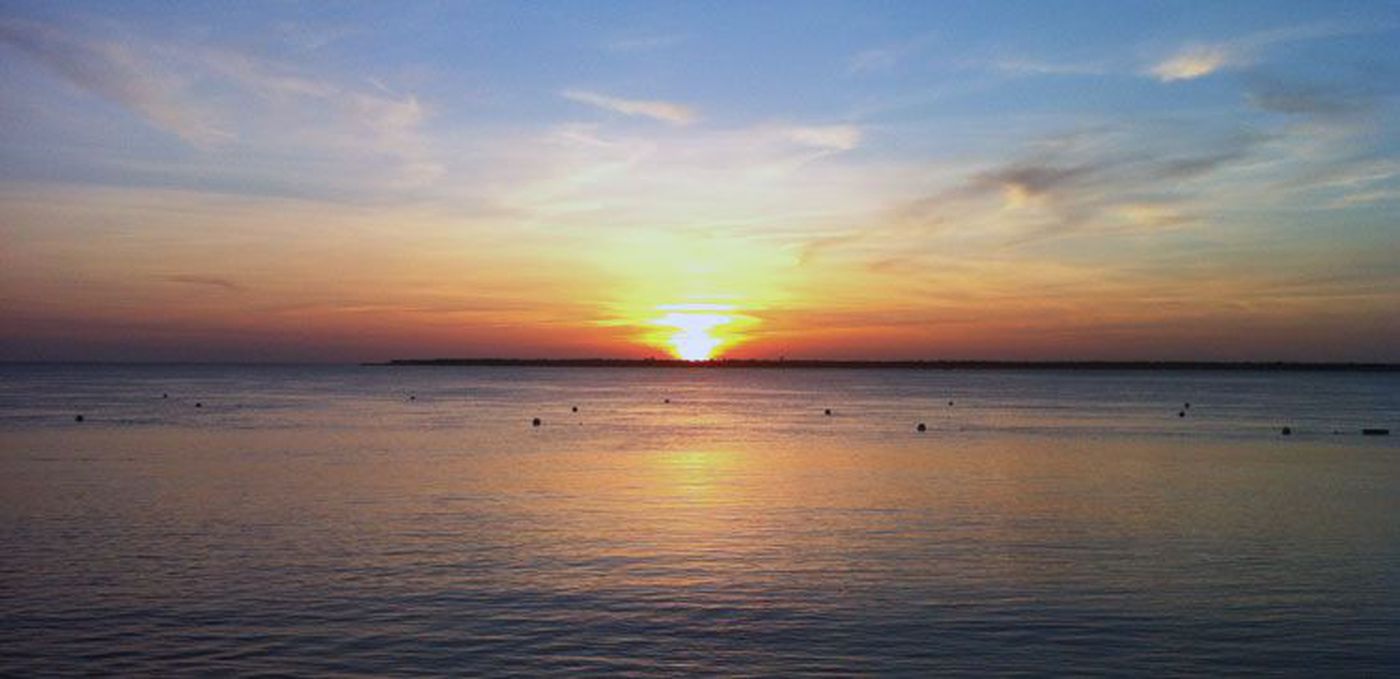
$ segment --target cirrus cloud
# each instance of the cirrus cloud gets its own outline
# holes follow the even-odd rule
[[[1191,45],[1181,50],[1174,55],[1155,65],[1150,70],[1151,74],[1162,82],[1169,82],[1195,79],[1209,75],[1230,64],[1233,58],[1230,49],[1220,45]]]
[[[834,151],[846,151],[854,149],[859,146],[863,136],[861,128],[854,125],[843,124],[837,125],[802,126],[785,128],[782,132],[784,137],[793,142],[801,145]]]
[[[691,107],[667,101],[627,99],[584,90],[566,90],[560,95],[570,100],[628,116],[640,116],[679,126],[689,125],[699,119],[698,113]]]

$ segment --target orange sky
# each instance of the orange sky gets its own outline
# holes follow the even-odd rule
[[[640,15],[611,6],[559,8],[559,16],[510,6],[445,8],[440,16],[363,16],[364,8],[330,7],[293,21],[268,8],[237,9],[238,21],[216,22],[196,8],[18,5],[0,12],[0,81],[0,360],[362,361],[404,357],[687,357],[1400,361],[1400,158],[1394,85],[1356,62],[1395,66],[1395,14],[1376,4],[1268,4],[1247,15],[1200,7],[1190,22],[1101,17],[1103,29],[1065,40],[1057,11],[1036,17],[978,4],[939,14],[918,3],[884,8],[836,3],[799,16],[775,4],[716,18],[682,6]],[[473,26],[475,41],[448,40]]]

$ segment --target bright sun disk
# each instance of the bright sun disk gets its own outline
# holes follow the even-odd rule
[[[722,305],[696,305],[673,305],[660,307],[668,312],[651,322],[657,326],[675,329],[666,339],[674,354],[682,360],[691,361],[710,360],[726,341],[715,330],[736,320],[733,315],[718,312],[733,308]]]

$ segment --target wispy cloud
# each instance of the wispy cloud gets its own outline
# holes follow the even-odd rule
[[[1238,58],[1229,48],[1223,45],[1207,45],[1199,44],[1185,47],[1173,55],[1151,67],[1150,73],[1160,81],[1167,82],[1196,79],[1216,72]]]
[[[1039,161],[1014,164],[977,174],[967,185],[965,191],[970,194],[978,194],[995,190],[1002,192],[1009,207],[1022,207],[1032,201],[1048,196],[1060,196],[1078,186],[1086,186],[1094,176],[1112,168],[1112,161],[1064,163],[1049,161]]]
[[[894,184],[889,173],[879,167],[856,168],[839,161],[819,162],[859,143],[858,128],[833,125],[763,124],[739,128],[705,127],[661,134],[615,126],[572,125],[558,126],[546,137],[528,147],[529,155],[538,160],[540,173],[511,190],[507,203],[525,215],[524,220],[557,221],[561,214],[606,224],[606,229],[733,229],[760,239],[786,242],[786,234],[813,220],[846,222],[885,203]]]
[[[320,50],[350,38],[363,34],[363,29],[351,26],[322,26],[296,21],[286,21],[278,24],[276,30],[286,42],[297,49],[308,52]]]
[[[1392,82],[1391,73],[1376,79],[1338,78],[1326,83],[1313,82],[1255,73],[1248,78],[1246,97],[1248,103],[1258,109],[1278,113],[1310,116],[1333,117],[1363,112],[1375,107],[1382,93],[1381,88]]]
[[[1346,208],[1377,203],[1385,203],[1400,202],[1400,188],[1382,190],[1366,191],[1344,195],[1331,202],[1328,206],[1339,208]]]
[[[640,116],[680,126],[688,125],[700,119],[698,114],[692,107],[667,101],[627,99],[584,90],[566,90],[560,94],[567,99],[599,108],[629,116]]]
[[[175,283],[206,287],[218,288],[230,292],[241,292],[245,289],[240,285],[229,279],[214,276],[191,274],[175,274],[162,277],[164,281]]]
[[[206,48],[195,55],[209,72],[223,77],[244,94],[255,99],[254,105],[269,107],[267,113],[302,131],[301,143],[319,142],[342,152],[363,149],[396,158],[398,171],[394,183],[400,186],[428,184],[445,171],[433,157],[420,130],[428,115],[427,109],[415,95],[396,92],[379,80],[369,79],[363,83],[348,84],[302,74],[278,64],[235,51]]]
[[[128,108],[159,128],[172,133],[191,143],[205,145],[228,140],[233,135],[210,119],[210,112],[189,101],[188,91],[192,84],[188,79],[160,68],[121,42],[86,40],[47,24],[13,19],[0,19],[0,42],[29,56],[51,72],[75,87]]]
[[[848,60],[846,70],[849,75],[877,72],[893,68],[921,50],[933,40],[934,35],[930,33],[920,35],[904,40],[864,50],[855,54]]]
[[[1062,62],[1023,58],[1003,58],[991,61],[989,65],[992,69],[1009,75],[1024,76],[1040,75],[1061,76],[1103,75],[1110,71],[1104,64],[1085,62]]]
[[[1028,146],[1027,154],[971,172],[961,182],[896,209],[886,221],[896,223],[907,233],[919,235],[957,233],[1014,245],[1079,234],[1147,234],[1182,228],[1209,219],[1208,196],[1221,174],[1251,162],[1269,136],[1243,131],[1209,133],[1184,127],[1121,125],[1083,134],[1075,133]]]
[[[1246,66],[1256,61],[1265,50],[1281,44],[1365,34],[1393,29],[1393,23],[1380,22],[1365,24],[1322,22],[1323,23],[1288,26],[1255,32],[1234,39],[1210,42],[1193,42],[1182,47],[1167,57],[1152,64],[1147,70],[1147,74],[1163,82],[1191,80],[1207,76],[1225,69]]]
[[[850,73],[862,73],[887,69],[898,63],[900,54],[895,50],[890,48],[875,48],[860,52],[851,57],[846,70]]]
[[[781,130],[782,135],[792,142],[816,148],[834,151],[845,151],[854,149],[859,146],[863,136],[862,129],[856,125],[843,124],[839,125],[807,126],[786,127]]]
[[[117,24],[84,27],[0,18],[0,45],[24,54],[42,70],[82,92],[119,105],[149,124],[202,151],[199,157],[211,160],[233,153],[242,158],[277,156],[282,168],[373,159],[372,163],[358,162],[353,165],[393,187],[419,186],[434,181],[443,171],[420,132],[429,111],[412,93],[398,93],[374,79],[358,82],[309,74],[301,67],[218,45],[148,39]],[[237,172],[237,164],[216,163],[212,175]],[[287,178],[297,183],[313,180],[306,173]]]

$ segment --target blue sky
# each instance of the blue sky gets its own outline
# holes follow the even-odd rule
[[[1400,4],[1389,2],[1156,2],[24,3],[0,3],[0,208],[7,324],[0,358],[151,357],[201,341],[210,351],[181,350],[181,358],[357,358],[431,351],[494,352],[530,336],[529,350],[546,355],[628,354],[627,337],[647,337],[646,310],[678,304],[731,305],[749,351],[834,356],[1400,359],[1400,239],[1394,217],[1400,192],[1395,103],[1400,74]]]

